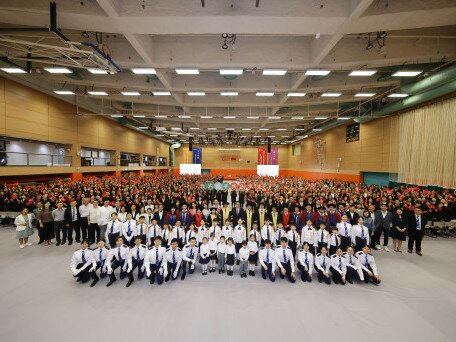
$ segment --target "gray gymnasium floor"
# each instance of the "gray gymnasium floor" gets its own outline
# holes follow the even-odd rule
[[[456,341],[456,275],[454,264],[456,257],[456,240],[428,239],[424,241],[424,258],[414,255],[380,252],[375,253],[383,283],[379,286],[369,285],[326,286],[317,282],[290,284],[282,279],[273,284],[258,277],[242,279],[238,276],[211,274],[204,277],[199,273],[187,277],[185,281],[178,280],[159,286],[150,286],[147,281],[135,281],[131,288],[125,288],[125,280],[119,281],[109,288],[105,287],[107,280],[103,280],[94,288],[76,283],[69,270],[70,256],[77,246],[45,247],[36,245],[20,250],[16,242],[14,229],[0,227],[0,341],[4,342],[41,340],[46,341],[135,341],[147,339],[165,341],[281,341],[288,339],[307,341],[427,341]]]

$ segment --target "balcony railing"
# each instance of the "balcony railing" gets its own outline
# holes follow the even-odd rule
[[[7,160],[6,166],[51,166],[68,167],[72,165],[72,156],[66,156],[46,154],[25,153],[15,152],[6,152]]]
[[[114,161],[109,158],[101,158],[81,157],[81,166],[115,166],[115,165]]]

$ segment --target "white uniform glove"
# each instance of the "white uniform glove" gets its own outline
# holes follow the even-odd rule
[[[89,272],[91,272],[95,271],[95,267],[91,267],[89,270]]]
[[[176,278],[178,274],[177,271],[178,273],[178,269],[176,269],[173,273],[173,278]]]
[[[127,271],[125,272],[130,273],[132,270],[132,266],[128,266],[127,269]]]
[[[163,277],[166,278],[168,274],[168,271],[167,270],[163,272]]]
[[[108,275],[109,273],[110,275],[113,271],[111,266],[107,266]]]
[[[146,270],[146,275],[148,279],[151,275],[151,274],[150,270]]]

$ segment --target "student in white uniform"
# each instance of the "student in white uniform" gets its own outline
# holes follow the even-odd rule
[[[132,284],[133,280],[131,255],[129,247],[123,243],[124,241],[122,236],[118,236],[116,240],[116,247],[111,249],[106,260],[108,273],[110,280],[107,285],[107,287],[111,286],[117,279],[114,272],[120,266],[120,278],[123,279],[128,275],[129,280],[126,285],[127,288]]]
[[[216,270],[217,256],[217,248],[218,240],[216,237],[216,233],[212,232],[208,241],[208,243],[210,251],[210,257],[209,272],[215,272]]]
[[[202,275],[207,275],[207,272],[208,264],[210,260],[210,251],[207,237],[202,238],[202,243],[200,247],[200,253],[199,251],[200,256],[200,260],[199,261],[202,266]]]
[[[342,251],[346,251],[347,247],[351,245],[353,241],[352,240],[352,226],[348,221],[348,216],[345,214],[343,214],[340,222],[336,225],[340,238],[341,242],[340,245],[342,249]]]
[[[182,273],[181,280],[184,280],[186,276],[187,268],[187,264],[188,266],[188,270],[190,274],[194,273],[196,263],[198,254],[198,248],[196,245],[196,237],[191,237],[188,244],[183,247],[182,254]]]
[[[347,270],[346,261],[343,255],[342,254],[343,252],[341,247],[339,246],[336,251],[336,253],[331,256],[331,265],[330,270],[332,275],[332,279],[335,284],[339,284],[344,285],[346,284],[346,274]]]
[[[233,238],[232,237],[227,239],[227,243],[225,255],[225,262],[227,270],[227,274],[228,276],[232,276],[233,274],[234,266],[236,255],[236,247],[235,247]]]
[[[97,244],[97,248],[92,251],[92,254],[96,262],[96,267],[95,272],[97,271],[96,270],[100,269],[100,278],[105,278],[107,274],[107,268],[106,261],[109,251],[108,247],[107,249],[106,247],[106,243],[104,239],[100,239]]]
[[[81,243],[81,249],[74,252],[71,261],[70,266],[73,276],[77,278],[77,282],[86,283],[90,278],[94,279],[92,280],[91,287],[95,286],[99,279],[95,271],[96,267],[96,262],[90,249],[88,249],[89,245],[89,241],[85,238]]]
[[[276,262],[280,272],[280,276],[283,280],[286,276],[289,281],[293,283],[296,281],[295,270],[294,259],[291,248],[288,245],[288,239],[285,237],[281,237],[281,245],[275,249],[275,254]]]
[[[359,216],[358,220],[358,224],[352,227],[352,241],[356,251],[361,251],[364,246],[366,245],[370,246],[370,236],[369,232],[368,227],[364,226],[364,218]]]
[[[318,272],[318,282],[320,283],[324,282],[329,285],[331,284],[331,277],[329,272],[331,264],[331,259],[327,256],[328,250],[326,246],[322,246],[321,249],[320,253],[317,254],[315,262],[316,271]]]
[[[330,256],[336,253],[337,248],[340,247],[341,243],[341,239],[338,233],[337,227],[333,227],[332,230],[332,232],[329,237],[328,248],[329,248],[329,252],[328,252]]]
[[[259,259],[261,267],[261,273],[263,280],[269,278],[270,281],[275,282],[275,265],[276,263],[275,252],[272,248],[271,244],[271,240],[266,239],[264,242],[265,246],[259,250]]]
[[[249,240],[252,235],[258,243],[261,244],[262,244],[262,238],[261,233],[258,228],[258,225],[256,221],[255,220],[252,224],[252,230],[251,228],[250,233]]]
[[[228,238],[232,237],[233,233],[233,228],[230,222],[230,220],[226,220],[225,224],[222,227],[221,236],[224,236],[225,238],[225,242]]]
[[[185,232],[183,228],[181,226],[181,222],[180,220],[176,220],[175,225],[173,228],[172,233],[173,231],[172,238],[177,240],[178,244],[178,247],[181,248],[184,246],[185,242]]]
[[[347,247],[347,252],[343,254],[345,258],[347,267],[346,280],[351,284],[353,284],[353,279],[359,280],[360,281],[364,281],[364,276],[360,263],[358,259],[354,254],[354,250],[353,247]]]
[[[241,247],[239,250],[238,256],[240,265],[240,274],[241,278],[247,278],[247,272],[249,260],[249,251],[247,247],[247,242],[244,240],[241,245]]]
[[[274,237],[274,229],[272,225],[270,224],[270,220],[267,218],[266,217],[264,226],[261,228],[261,247],[264,247],[264,240],[268,239],[269,240],[273,239]],[[257,241],[260,241],[260,240],[257,239]]]
[[[149,207],[146,211],[146,216],[145,214],[146,220],[146,224],[151,225],[153,220],[154,220],[153,218],[154,214],[153,216],[153,210],[150,208]]]
[[[112,249],[116,246],[116,240],[119,235],[121,230],[122,224],[121,222],[117,220],[117,214],[118,213],[114,212],[111,215],[111,221],[108,222],[106,231],[105,240],[110,243],[109,244]]]
[[[329,240],[330,236],[329,232],[326,229],[326,225],[323,223],[321,223],[319,228],[315,235],[315,244],[313,245],[317,246],[317,253],[320,253],[322,247],[328,247]]]
[[[227,246],[225,240],[226,242],[225,236],[222,235],[218,244],[217,245],[217,257],[219,274],[224,273],[225,273],[225,258],[226,248]]]
[[[152,223],[148,228],[146,238],[147,236],[147,241],[149,246],[153,246],[155,238],[162,235],[162,228],[158,225],[156,220],[154,219],[153,218]]]
[[[208,239],[209,235],[208,234],[208,229],[205,224],[203,220],[201,220],[201,224],[200,227],[197,228],[198,233],[197,238],[198,246],[201,246],[204,238]]]
[[[218,222],[217,220],[213,220],[212,222],[212,226],[209,229],[209,235],[210,237],[213,232],[214,234],[214,236],[217,241],[218,241],[221,235],[222,231],[218,224]]]
[[[283,223],[281,222],[280,221],[277,225],[277,230],[275,230],[274,234],[274,238],[270,241],[273,242],[276,247],[280,246],[280,241],[282,237],[286,237],[287,235],[285,234],[287,234],[284,228],[283,227]]]
[[[306,225],[302,228],[301,235],[301,242],[303,245],[306,241],[309,246],[309,252],[315,255],[315,249],[316,251],[315,244],[316,240],[315,237],[317,233],[315,229],[312,224],[312,220],[308,220]]]
[[[189,225],[189,229],[185,232],[185,243],[187,246],[190,242],[191,238],[195,238],[195,243],[198,234],[195,227],[194,223],[192,223]]]
[[[362,249],[362,251],[357,252],[356,255],[361,265],[361,267],[364,277],[364,283],[368,283],[370,279],[374,284],[379,285],[381,282],[373,255],[370,252],[370,247],[366,245]]]
[[[304,242],[302,248],[298,253],[298,260],[297,267],[301,272],[301,280],[304,282],[311,282],[312,280],[312,274],[314,270],[314,257],[312,253],[310,251],[310,246],[308,242]]]
[[[239,251],[242,246],[242,242],[246,239],[246,230],[243,224],[243,220],[239,218],[238,223],[238,225],[234,228],[233,235],[234,244],[235,244],[236,253],[237,259],[239,255]],[[239,265],[239,258],[237,261],[237,265]]]
[[[147,237],[148,227],[146,223],[145,222],[145,215],[141,215],[140,217],[139,215],[137,226],[136,224],[136,229],[137,235],[141,237],[141,244],[146,245],[147,243]]]
[[[144,259],[146,254],[148,250],[146,246],[147,245],[142,244],[142,237],[138,234],[134,239],[134,243],[135,243],[134,247],[131,248],[130,251],[132,258],[132,273],[137,267],[138,269],[138,280],[142,279],[144,277],[145,271]]]
[[[181,250],[178,246],[178,238],[173,238],[171,242],[171,246],[167,249],[166,253],[167,267],[168,273],[165,278],[165,282],[169,281],[170,279],[174,280],[178,278],[180,272],[183,255]]]
[[[166,248],[162,246],[162,238],[158,235],[154,240],[154,245],[148,251],[144,259],[144,263],[146,270],[146,277],[150,280],[150,284],[154,284],[156,279],[159,286],[163,283],[164,277],[166,277],[168,273],[167,269],[166,252]]]
[[[126,221],[122,224],[121,234],[124,238],[125,244],[131,248],[134,244],[134,238],[137,234],[136,229],[136,222],[133,218],[131,213],[129,213],[128,212]]]
[[[250,235],[249,241],[247,243],[247,248],[249,251],[249,256],[248,260],[249,262],[248,266],[249,270],[249,275],[251,276],[255,276],[255,266],[257,265],[258,259],[258,243],[253,235]]]
[[[163,246],[166,250],[169,246],[170,248],[171,240],[172,240],[174,235],[173,232],[173,226],[166,224],[163,225],[162,236],[162,248]]]
[[[294,259],[296,256],[297,249],[300,244],[300,236],[296,229],[296,225],[295,224],[291,224],[290,226],[290,230],[287,232],[288,244],[288,245],[292,251]]]

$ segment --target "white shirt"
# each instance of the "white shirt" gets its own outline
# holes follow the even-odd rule
[[[261,229],[261,237],[263,240],[268,239],[272,241],[274,238],[274,231],[273,226],[269,225],[264,225]]]
[[[277,246],[281,245],[280,244],[280,241],[281,237],[286,237],[287,235],[286,231],[283,229],[277,229],[274,234],[274,237],[275,241],[271,241]]]
[[[78,270],[81,270],[85,269],[91,265],[93,266],[91,267],[96,267],[96,261],[94,260],[92,251],[88,249],[83,250],[79,249],[73,253],[72,260],[71,258],[70,268],[74,275]],[[78,264],[83,264],[83,266],[79,269],[77,269],[77,265],[80,265]]]
[[[345,258],[341,255],[340,257],[335,254],[331,256],[331,265],[333,268],[334,269],[342,275],[342,276],[346,274],[346,262]]]
[[[226,246],[226,250],[225,251],[226,255],[231,254],[236,254],[236,251],[235,246],[233,243],[231,246],[227,244]]]
[[[108,205],[107,207],[103,206],[99,207],[99,213],[98,224],[101,225],[106,225],[111,219],[111,215],[114,211],[115,212],[114,208]]]
[[[218,239],[220,238],[222,232],[220,227],[218,226],[211,226],[209,229],[209,236],[213,233],[215,234],[215,238]]]
[[[183,258],[183,254],[180,248],[176,248],[176,250],[171,249],[173,248],[168,248],[166,252],[166,254],[167,262],[172,264],[176,263],[176,269],[178,269],[181,263]],[[174,259],[173,261],[173,257],[174,255]]]
[[[306,267],[310,275],[313,271],[314,267],[314,257],[312,254],[312,253],[304,251],[303,249],[302,249],[298,251],[297,259],[301,265]]]
[[[227,239],[230,237],[232,237],[233,231],[232,226],[230,225],[225,225],[222,227],[221,236],[225,236],[226,240]]]
[[[147,234],[147,239],[149,242],[151,238],[156,238],[154,237],[161,236],[162,234],[162,229],[158,224],[156,225],[152,225],[148,227]]]
[[[360,238],[364,238],[366,240],[366,244],[369,245],[370,243],[370,238],[369,231],[367,227],[363,225],[356,225],[352,227],[352,243],[355,244],[356,244],[356,237]]]
[[[268,263],[272,265],[272,272],[274,272],[276,263],[275,252],[272,248],[261,248],[259,252],[259,261],[261,265],[261,266],[266,267],[268,266]]]
[[[117,220],[113,221],[111,220],[108,224],[107,226],[106,233],[105,237],[106,241],[109,241],[109,234],[115,234],[120,233],[122,223]]]
[[[298,232],[297,231],[289,230],[287,233],[287,237],[289,241],[290,242],[294,242],[298,244],[296,245],[300,245],[300,237]]]
[[[249,255],[249,251],[247,247],[241,247],[239,251],[239,257],[238,257],[240,261],[248,261]]]
[[[374,258],[371,254],[366,254],[362,251],[360,251],[355,254],[359,261],[362,269],[366,271],[371,271],[367,268],[370,267],[371,269],[373,274],[377,276],[378,272],[376,264]]]
[[[91,206],[93,207],[89,208],[89,222],[92,224],[98,224],[100,217],[100,207],[95,207]]]
[[[247,244],[247,250],[248,248],[249,252],[252,252],[257,253],[258,251],[258,243],[255,241],[248,241]]]
[[[139,222],[136,226],[136,231],[137,235],[147,235],[148,228],[146,224],[145,223],[141,224]]]
[[[225,242],[219,242],[217,246],[217,252],[220,253],[224,254],[226,252],[227,246]]]
[[[210,253],[209,245],[207,244],[202,244],[200,247],[200,256],[203,258],[209,257]]]
[[[313,245],[317,246],[319,242],[320,243],[322,239],[322,234],[323,236],[323,243],[324,243],[328,244],[330,235],[326,230],[322,230],[320,229],[316,232],[315,237],[315,244]]]
[[[208,243],[210,251],[215,251],[217,250],[218,240],[217,238],[212,239],[211,237],[208,241]]]
[[[136,228],[136,221],[132,219],[126,221],[122,224],[121,235],[128,241],[129,241],[137,235]]]
[[[159,246],[157,249],[154,245],[152,248],[150,248],[145,256],[144,261],[145,269],[146,267],[146,272],[148,276],[151,274],[150,265],[153,264],[155,265],[161,263],[160,267],[163,268],[164,272],[167,272],[167,262],[163,262],[161,261],[166,260],[166,249],[167,248]],[[158,260],[157,258],[158,255]]]
[[[328,256],[324,256],[320,253],[316,255],[315,265],[317,269],[323,272],[327,272],[328,273],[331,265],[331,261],[329,257]]]
[[[190,244],[188,244],[184,246],[182,252],[182,257],[184,261],[191,262],[195,263],[197,258],[198,252],[198,247],[195,246],[193,247],[192,248]]]
[[[132,264],[131,255],[129,247],[125,245],[121,245],[120,247],[116,247],[112,248],[108,254],[106,262],[109,275],[110,274],[111,274],[113,270],[112,271],[111,265],[114,259],[118,261],[119,262],[124,261],[124,263],[121,270],[126,271]],[[120,259],[119,257],[120,254]]]
[[[88,217],[89,215],[89,211],[91,207],[93,207],[94,206],[90,203],[86,205],[84,204],[82,204],[79,208],[80,217]]]
[[[295,269],[294,263],[294,259],[291,248],[287,246],[284,250],[281,245],[275,249],[275,255],[277,264],[279,268],[283,268],[282,264],[285,263],[290,263],[292,273]]]
[[[336,226],[340,235],[344,237],[351,237],[352,235],[352,226],[350,223],[346,222],[338,222]]]
[[[242,243],[246,238],[246,231],[245,227],[241,225],[242,226],[237,225],[234,229],[233,235],[233,239],[235,243]]]
[[[178,227],[176,225],[173,229],[172,234],[173,238],[175,238],[181,241],[182,243],[185,239],[185,233],[182,227]]]
[[[198,228],[197,242],[202,243],[202,241],[204,237],[208,238],[209,237],[208,233],[208,229],[204,226],[202,226]]]
[[[355,255],[350,256],[347,252],[344,252],[343,255],[345,257],[346,265],[347,269],[349,267],[355,270],[358,274],[361,281],[365,280],[364,279],[364,275],[362,271],[361,265],[358,259]]]
[[[140,261],[144,259],[146,254],[148,250],[146,246],[142,244],[140,244],[139,247],[135,245],[135,246],[130,249],[130,251],[132,258],[136,259],[137,261]],[[139,252],[139,260],[138,259],[138,250]]]
[[[311,226],[310,227],[306,225],[302,228],[301,237],[301,241],[302,243],[306,242],[310,245],[315,245],[315,237],[316,233],[315,229]]]
[[[250,236],[249,237],[253,235],[254,236],[256,241],[260,243],[262,238],[261,239],[261,235],[259,231],[254,229],[253,228],[250,232]]]

